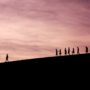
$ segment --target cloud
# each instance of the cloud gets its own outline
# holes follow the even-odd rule
[[[39,57],[43,56],[52,55],[52,51],[56,48],[64,48],[65,46],[75,46],[74,43],[78,42],[79,46],[84,45],[84,44],[90,46],[90,39],[89,41],[90,35],[90,4],[89,6],[90,0],[2,0],[0,2],[0,31],[1,31],[0,35],[0,39],[1,53],[4,52],[4,55],[6,51],[13,53],[17,58],[17,53],[19,53],[18,55],[20,56],[29,57],[29,52],[32,57]],[[13,50],[16,50],[14,53]],[[24,56],[23,54],[24,51]]]

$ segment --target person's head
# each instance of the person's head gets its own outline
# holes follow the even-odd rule
[[[87,45],[86,48],[88,48]]]

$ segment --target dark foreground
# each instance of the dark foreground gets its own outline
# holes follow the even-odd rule
[[[28,59],[24,60],[16,61],[12,62],[2,63],[3,64],[81,64],[90,63],[90,54],[80,54],[82,55],[77,55],[65,56],[61,56],[55,57],[57,56],[53,57],[48,57],[44,58],[32,59],[28,60],[30,59],[26,60]]]

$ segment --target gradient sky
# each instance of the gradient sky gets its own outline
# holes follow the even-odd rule
[[[7,53],[9,53],[10,57],[11,60],[29,58],[35,58],[40,57],[51,56],[55,54],[54,49],[56,48],[60,48],[64,49],[64,48],[69,46],[72,47],[80,46],[82,53],[84,50],[84,46],[86,46],[86,45],[90,47],[90,0],[0,0],[0,59],[1,61],[4,60],[6,52]]]

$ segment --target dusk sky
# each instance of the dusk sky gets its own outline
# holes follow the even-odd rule
[[[86,46],[90,47],[90,0],[0,0],[0,59],[2,62],[5,58],[5,54],[7,54],[7,52],[10,56],[10,60],[20,59],[29,58],[34,58],[50,56],[56,55],[55,54],[54,50],[57,48],[61,48],[63,49],[66,47],[75,47],[79,46],[81,50],[82,54],[84,51],[84,47]]]

